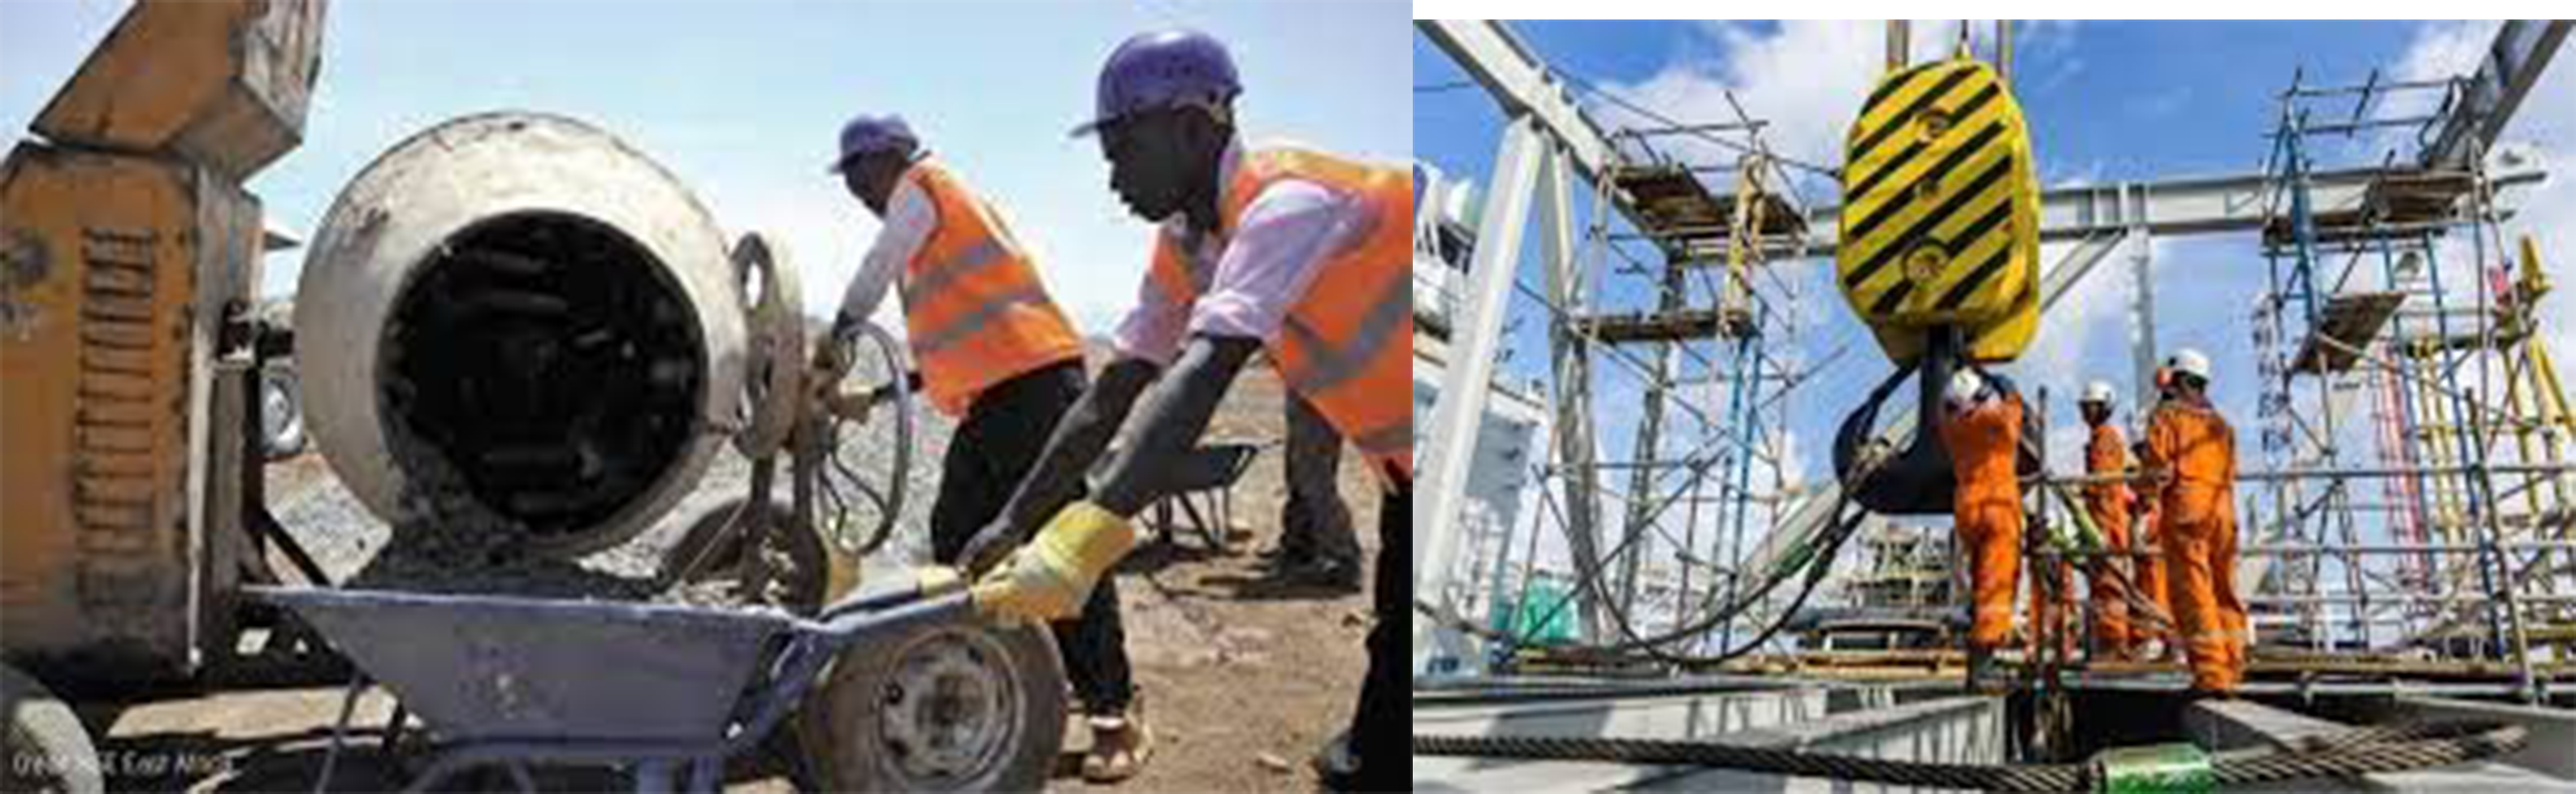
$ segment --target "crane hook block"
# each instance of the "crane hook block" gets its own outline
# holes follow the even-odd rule
[[[1926,329],[1943,324],[1962,329],[1967,357],[1986,362],[2013,360],[2027,345],[2037,326],[2039,194],[2027,124],[2008,88],[1990,64],[1959,58],[1888,72],[1875,87],[1847,135],[1838,233],[1837,276],[1843,294],[1893,362],[1910,363],[1922,356]]]

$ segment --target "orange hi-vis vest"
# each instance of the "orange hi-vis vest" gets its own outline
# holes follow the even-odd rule
[[[1310,151],[1283,148],[1247,153],[1227,189],[1220,210],[1220,238],[1237,228],[1244,212],[1268,185],[1283,179],[1303,180],[1366,203],[1368,226],[1348,233],[1338,248],[1324,253],[1308,289],[1289,310],[1282,330],[1265,350],[1288,388],[1309,400],[1341,435],[1387,472],[1408,483],[1412,475],[1411,354],[1412,318],[1409,270],[1413,203],[1409,174],[1403,170],[1359,163]],[[1213,263],[1203,267],[1176,247],[1170,234],[1160,236],[1149,278],[1179,305],[1192,305],[1214,278]]]
[[[897,286],[904,304],[910,346],[930,404],[950,416],[963,416],[983,390],[1035,369],[1082,356],[1081,339],[1049,297],[1029,258],[994,213],[946,169],[920,162],[903,175],[935,205],[937,225],[905,268]]]

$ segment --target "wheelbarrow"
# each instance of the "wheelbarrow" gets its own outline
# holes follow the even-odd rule
[[[351,688],[316,790],[325,789],[345,742],[356,698],[372,680],[389,690],[399,704],[385,735],[398,738],[406,710],[418,715],[435,749],[407,789],[429,792],[464,770],[498,768],[522,790],[534,791],[536,765],[611,766],[629,770],[636,791],[718,791],[726,759],[758,745],[792,715],[799,715],[804,774],[831,790],[1029,790],[1040,786],[1061,744],[1065,695],[1055,650],[1043,630],[991,628],[976,619],[961,587],[855,595],[804,619],[773,609],[739,610],[676,605],[310,588],[248,587],[251,597],[287,608],[351,661],[362,675]]]

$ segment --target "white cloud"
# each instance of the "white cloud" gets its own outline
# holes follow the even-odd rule
[[[1883,22],[1789,20],[1768,31],[1742,22],[1712,21],[1699,28],[1720,55],[1714,58],[1682,58],[1640,83],[1605,85],[1605,89],[1682,124],[1734,121],[1725,97],[1730,91],[1751,117],[1769,123],[1763,138],[1782,155],[1828,167],[1840,164],[1842,139],[1861,102],[1884,69],[1886,30]],[[2062,71],[2081,67],[2056,56],[2065,52],[2075,36],[2072,21],[2023,22],[2015,49],[2025,61],[2045,55]],[[1910,29],[1910,55],[1915,62],[1948,54],[1959,30],[1955,20],[1916,21]],[[1661,149],[1697,165],[1734,163],[1735,150],[1694,138],[1663,138],[1655,143]],[[1592,110],[1611,128],[1657,126],[1661,123],[1614,105],[1595,101]],[[1982,21],[1970,26],[1980,52],[1991,48],[1992,24]],[[1819,180],[1805,179],[1810,201],[1827,201],[1832,191]]]
[[[2101,183],[2106,170],[2106,162],[2095,158],[2078,167],[2068,164],[2043,161],[2040,176],[2049,189],[2084,187]]]
[[[2393,80],[2401,82],[2436,80],[2468,75],[2476,71],[2483,53],[2502,25],[2499,20],[2447,20],[2423,23],[2407,49],[2388,70]],[[2390,119],[2421,115],[2438,108],[2442,92],[2428,90],[2391,93],[2375,114],[2377,118]]]

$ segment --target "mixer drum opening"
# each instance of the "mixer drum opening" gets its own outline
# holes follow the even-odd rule
[[[453,479],[425,486],[461,489],[483,508],[542,537],[597,525],[645,493],[680,460],[704,386],[700,334],[683,295],[648,251],[614,229],[578,216],[532,211],[487,219],[455,235],[432,254],[396,302],[379,360],[379,407],[390,445],[418,470]]]

